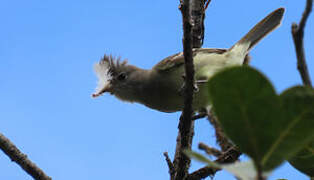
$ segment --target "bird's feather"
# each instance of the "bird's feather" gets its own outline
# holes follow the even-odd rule
[[[164,59],[154,66],[153,69],[155,69],[159,71],[169,71],[174,68],[180,66],[184,64],[184,57],[182,52],[181,52],[168,57]],[[211,53],[222,54],[227,51],[225,50],[227,49],[223,49],[205,48],[197,48],[193,49],[193,57],[194,57],[199,53],[205,53],[209,54]]]

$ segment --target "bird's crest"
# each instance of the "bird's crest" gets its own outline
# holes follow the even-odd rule
[[[127,64],[127,61],[125,60],[121,62],[121,58],[119,57],[114,57],[111,55],[104,55],[104,56],[99,62],[94,65],[94,69],[99,81],[95,93],[97,93],[106,86],[108,85],[113,78],[119,71],[119,69]]]

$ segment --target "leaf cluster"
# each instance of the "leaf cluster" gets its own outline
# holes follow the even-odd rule
[[[314,176],[314,91],[311,87],[301,86],[292,87],[279,94],[277,94],[269,80],[260,72],[250,67],[233,67],[218,73],[209,81],[209,91],[214,110],[225,133],[236,146],[244,153],[251,157],[253,163],[249,163],[245,162],[245,167],[254,164],[257,173],[251,173],[250,176],[260,173],[266,176],[265,172],[269,172],[287,160],[297,169],[310,176]],[[246,179],[238,174],[234,174],[242,179]],[[189,156],[195,157],[190,152]],[[242,167],[237,164],[231,167],[237,166]],[[225,165],[220,167],[226,169]]]

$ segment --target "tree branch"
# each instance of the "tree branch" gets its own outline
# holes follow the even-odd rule
[[[202,47],[204,39],[204,34],[205,28],[204,23],[205,15],[204,10],[205,12],[205,7],[207,7],[210,2],[210,0],[208,0],[206,6],[205,4],[205,0],[192,0],[191,5],[191,15],[192,33],[192,44],[193,48],[198,48]]]
[[[305,9],[304,11],[300,22],[299,25],[295,23],[292,24],[291,30],[294,42],[297,58],[297,67],[301,76],[303,83],[304,84],[309,86],[312,87],[312,85],[307,66],[306,61],[304,47],[303,39],[304,37],[304,30],[306,23],[307,20],[311,12],[313,4],[313,0],[307,0]]]
[[[179,127],[179,134],[177,138],[177,143],[175,156],[174,161],[174,165],[176,172],[175,180],[183,180],[188,174],[188,168],[189,170],[191,160],[182,152],[186,149],[191,149],[193,135],[194,133],[194,122],[192,122],[193,109],[192,107],[194,88],[194,69],[192,47],[193,40],[192,39],[192,26],[190,12],[190,0],[181,0],[179,8],[182,14],[183,26],[183,53],[185,61],[185,77],[184,102],[184,106],[183,111],[180,118]]]
[[[172,162],[171,163],[171,158],[170,160],[169,156],[167,152],[164,152],[165,159],[167,163],[169,169],[170,179],[170,180],[174,180],[176,171],[175,172],[175,168]]]
[[[209,114],[208,119],[212,126],[214,127],[215,131],[216,140],[219,145],[221,148],[222,152],[226,152],[227,151],[232,147],[234,146],[226,136],[225,136],[223,131],[221,127],[217,118],[212,111]]]
[[[204,17],[205,19],[204,10],[205,0],[180,0],[180,4],[179,8],[182,14],[183,24],[183,52],[185,60],[185,77],[184,106],[182,114],[180,118],[179,126],[179,130],[177,140],[176,150],[174,159],[173,164],[175,168],[175,180],[181,180],[185,179],[188,175],[188,169],[189,169],[191,160],[182,152],[186,149],[191,149],[193,134],[194,136],[194,120],[203,117],[203,115],[200,115],[192,117],[193,113],[192,102],[193,102],[194,84],[194,69],[192,48],[199,48],[202,46],[204,37]],[[207,0],[206,8],[210,1]]]
[[[222,155],[222,152],[219,150],[215,148],[207,146],[207,145],[201,142],[198,147],[200,150],[204,150],[206,153],[206,154],[216,156],[214,157],[218,157]]]
[[[0,148],[11,160],[15,162],[25,171],[36,180],[51,180],[51,178],[44,173],[40,168],[36,166],[33,162],[28,159],[26,155],[21,152],[11,141],[2,134],[0,132]]]
[[[227,151],[222,154],[219,158],[215,160],[215,162],[221,164],[231,163],[235,162],[240,156],[241,154],[242,153],[235,148],[233,147]],[[210,167],[208,167],[206,166],[190,174],[187,178],[189,180],[200,180],[209,176],[214,176],[216,172],[220,170],[221,169],[217,169]]]
[[[217,142],[220,146],[222,150],[221,152],[222,154],[214,161],[220,164],[228,163],[232,163],[238,160],[238,159],[242,153],[234,146],[224,134],[216,117],[211,110],[208,115],[208,119],[210,123],[211,123],[215,130],[216,140]],[[221,169],[217,169],[210,167],[204,167],[192,173],[186,178],[189,180],[200,180],[209,176],[214,176],[216,172],[220,170]]]
[[[206,10],[208,7],[211,1],[212,0],[206,0],[206,2],[204,10]]]

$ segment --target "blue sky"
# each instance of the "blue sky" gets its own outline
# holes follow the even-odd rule
[[[178,10],[179,0],[142,1],[138,0],[102,1],[98,0],[90,1],[31,0],[27,1],[4,0],[0,2],[0,89],[0,119],[1,124],[0,131],[10,139],[53,179],[61,180],[72,179],[149,179],[154,180],[169,179],[168,169],[162,153],[166,151],[173,157],[175,146],[179,113],[168,114],[155,111],[138,104],[131,104],[122,102],[109,95],[105,95],[97,99],[92,99],[90,95],[95,89],[97,80],[92,67],[105,53],[116,55],[129,59],[129,63],[144,68],[149,68],[165,57],[182,50],[182,33],[181,14]],[[287,7],[282,26],[262,41],[251,51],[252,61],[251,65],[257,68],[268,76],[279,93],[291,86],[302,83],[296,68],[296,59],[290,31],[291,23],[300,19],[306,1],[288,1],[274,0],[265,2],[248,0],[229,1],[213,0],[206,14],[206,29],[204,47],[229,48],[239,39],[256,23],[269,13],[279,7]],[[23,180],[31,178],[7,157],[1,151],[0,156],[0,179],[8,179]],[[197,151],[197,144],[201,141],[216,147],[214,133],[206,119],[197,121],[193,148]],[[305,46],[311,78],[314,79],[314,16],[312,15],[308,22],[305,34]],[[303,180],[307,178],[286,163],[274,172],[270,179],[282,178]],[[217,180],[232,178],[228,173],[220,172],[215,176]],[[193,161],[191,171],[203,166]]]

